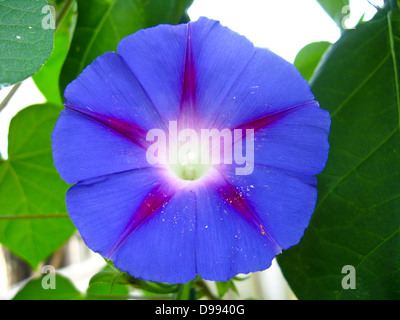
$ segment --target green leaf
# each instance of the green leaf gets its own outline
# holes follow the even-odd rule
[[[136,0],[78,0],[78,19],[74,35],[68,55],[63,67],[60,79],[60,91],[64,92],[66,85],[77,77],[84,68],[100,55],[108,51],[116,51],[117,46],[121,39],[141,29],[157,25],[163,23],[175,24],[179,23],[193,0],[154,0],[150,1]]]
[[[51,19],[51,10],[42,9],[47,5],[45,0],[28,1],[24,0],[0,0],[0,88],[9,85],[16,83],[25,79],[32,75],[40,69],[52,52],[53,46],[53,38],[54,30],[46,27],[50,24],[46,23]]]
[[[66,57],[69,45],[69,37],[68,33],[64,32],[59,32],[61,33],[56,33],[54,41],[54,51],[41,70],[32,77],[36,85],[41,92],[49,103],[53,103],[62,106],[62,101],[58,84],[59,75],[61,71],[62,66]]]
[[[168,294],[177,292],[179,289],[179,285],[175,284],[162,283],[156,282],[145,281],[131,277],[127,275],[129,278],[129,284],[136,288],[137,289],[144,291],[148,293],[157,294]]]
[[[0,242],[29,263],[32,267],[36,267],[39,263],[49,256],[67,240],[73,232],[74,228],[66,210],[65,201],[65,193],[68,187],[59,176],[53,164],[51,145],[51,133],[60,111],[56,106],[45,104],[28,107],[17,114],[11,121],[9,132],[8,159],[0,163]]]
[[[230,289],[236,293],[238,296],[238,292],[233,280],[232,278],[231,280],[224,282],[215,282],[218,293],[219,298],[222,298]]]
[[[70,280],[58,274],[54,274],[55,287],[54,289],[50,288],[44,289],[47,287],[42,285],[42,281],[46,283],[49,280],[45,277],[49,277],[49,273],[48,275],[43,275],[36,279],[31,280],[14,296],[13,300],[78,300],[82,299],[82,295],[73,285]]]
[[[119,272],[114,269],[110,267],[107,267],[92,277],[89,283],[89,286],[87,290],[87,299],[126,299],[129,293],[129,288],[123,280],[123,273]]]
[[[69,47],[72,36],[72,30],[74,26],[74,11],[71,7],[69,11],[64,17],[61,23],[57,28],[54,39],[54,48],[52,53],[42,68],[32,78],[38,88],[47,100],[47,102],[62,105],[62,100],[58,85],[60,73],[68,52]]]
[[[225,281],[227,282],[215,282],[217,289],[219,297],[221,298],[229,291],[230,287],[230,281]]]
[[[328,14],[336,23],[341,29],[343,20],[347,14],[348,15],[350,11],[349,0],[317,0],[318,2],[322,7]]]
[[[149,295],[157,294],[160,295],[168,294],[177,292],[179,288],[179,285],[173,284],[154,282],[146,281],[139,279],[133,277],[127,273],[123,272],[118,269],[114,267],[112,261],[104,259],[108,265],[108,266],[99,273],[92,278],[91,282],[95,283],[98,282],[110,282],[114,284],[123,285],[128,285],[142,291],[144,294]]]
[[[319,42],[314,42],[307,45],[300,50],[296,56],[293,64],[307,81],[311,81],[310,80],[318,64],[326,50],[330,47],[331,43],[326,41]]]
[[[400,299],[400,108],[400,10],[381,12],[372,20],[344,33],[339,41],[332,46],[313,79],[312,89],[322,107],[330,111],[332,122],[330,138],[330,153],[326,169],[318,178],[319,199],[309,227],[299,245],[288,250],[278,259],[285,276],[298,298],[303,299]],[[356,289],[346,289],[342,287],[342,280],[346,275],[341,269],[347,265],[354,266],[356,273]]]
[[[194,298],[193,294],[194,290],[192,286],[194,281],[190,281],[187,283],[179,284],[178,286],[178,290],[175,295],[174,300],[194,300]]]

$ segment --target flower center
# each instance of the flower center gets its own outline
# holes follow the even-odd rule
[[[211,166],[210,164],[205,164],[201,163],[201,150],[195,146],[185,144],[178,149],[177,162],[176,164],[170,164],[170,168],[174,175],[183,180],[193,181],[199,179],[205,175],[209,170]]]

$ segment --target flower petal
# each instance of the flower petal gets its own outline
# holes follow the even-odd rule
[[[195,238],[196,232],[193,194],[188,191],[181,191],[175,195],[175,188],[160,181],[160,172],[152,168],[135,170],[103,177],[95,180],[78,183],[67,192],[67,207],[71,218],[89,248],[114,262],[116,267],[138,278],[151,281],[160,281],[174,283],[191,281],[196,275],[195,258]]]
[[[310,90],[309,84],[302,77],[293,65],[266,49],[256,48],[254,53],[251,58],[247,63],[242,71],[238,76],[234,75],[236,81],[229,87],[229,91],[226,93],[226,84],[222,76],[212,84],[212,88],[213,97],[208,100],[201,115],[211,127],[224,128],[230,128],[237,127],[244,123],[252,121],[288,109],[313,101],[314,97]],[[228,58],[232,51],[226,52],[225,54],[221,51],[215,58],[217,64],[227,70],[236,67]],[[200,59],[201,63],[201,68],[209,62],[205,59]],[[232,78],[232,74],[225,71],[225,76]],[[199,88],[201,88],[201,82],[199,79]],[[212,100],[219,102],[214,104]]]
[[[232,86],[238,79],[242,79],[242,73],[253,56],[255,51],[254,45],[244,37],[221,25],[218,21],[210,20],[206,18],[200,18],[198,21],[190,23],[192,49],[196,86],[196,97],[197,105],[200,116],[203,121],[203,126],[212,124],[212,120],[218,112],[222,102]]]
[[[83,71],[78,77],[68,85],[64,93],[65,97],[65,106],[85,114],[96,117],[100,115],[108,118],[132,124],[145,130],[149,130],[155,127],[162,128],[162,124],[161,117],[148,97],[141,84],[121,57],[117,53],[107,52],[99,57],[87,67]]]
[[[118,46],[118,51],[126,63],[139,80],[141,84],[153,103],[156,109],[163,117],[166,122],[178,119],[183,82],[187,39],[187,25],[181,25],[175,26],[167,25],[160,25],[156,27],[140,30],[133,34],[123,39]]]
[[[119,53],[107,53],[96,59],[65,91],[66,102],[52,135],[54,162],[62,177],[69,183],[79,182],[68,190],[66,199],[69,215],[89,247],[113,262],[117,268],[143,280],[177,283],[187,282],[199,275],[208,280],[226,281],[238,274],[265,270],[276,255],[299,242],[311,218],[317,198],[315,175],[324,168],[329,147],[327,139],[330,123],[329,114],[320,109],[307,83],[292,65],[266,49],[257,49],[246,39],[212,20],[201,18],[197,22],[176,26],[164,25],[140,31],[122,40],[118,47]],[[166,168],[150,167],[146,158],[146,132],[151,129],[167,129],[171,120],[195,129],[255,129],[255,165],[250,175],[236,175],[235,165],[215,165],[201,178],[195,181],[181,180]]]
[[[320,108],[318,103],[314,101],[299,107],[284,110],[273,115],[262,118],[257,121],[249,122],[242,125],[242,134],[247,129],[254,129],[254,161],[255,165],[260,165],[282,169],[306,175],[315,175],[320,173],[324,169],[327,159],[329,151],[329,146],[328,139],[330,124],[330,117],[328,112]],[[243,154],[246,153],[245,146],[247,145],[242,141]]]
[[[316,179],[315,177],[303,175],[298,175],[274,168],[255,166],[253,174],[245,176],[238,176],[232,167],[225,167],[225,175],[230,184],[236,189],[238,193],[254,212],[261,223],[271,237],[281,249],[286,249],[299,243],[308,225],[315,207],[317,198]]]
[[[195,203],[193,193],[188,190],[181,190],[172,197],[156,214],[133,233],[131,235],[112,257],[115,266],[121,270],[129,273],[135,277],[140,278],[144,280],[173,283],[186,283],[196,277],[196,255],[195,251],[196,237],[196,226]]]
[[[116,244],[123,233],[125,228],[130,222],[136,210],[151,191],[157,183],[157,172],[152,168],[145,168],[119,173],[77,183],[68,190],[66,197],[67,208],[72,221],[79,231],[86,244],[95,252],[99,252],[102,256],[106,257]],[[140,184],[140,188],[136,187]]]
[[[146,159],[144,150],[126,136],[113,130],[109,127],[99,122],[85,116],[70,109],[62,110],[52,134],[53,157],[55,166],[63,179],[69,184],[84,180],[133,169],[148,167],[149,165]]]
[[[264,270],[270,266],[272,260],[278,252],[276,247],[271,243],[269,238],[255,225],[240,212],[229,200],[225,199],[215,188],[218,184],[213,188],[206,185],[195,190],[196,200],[197,228],[196,251],[197,270],[200,276],[207,280],[220,281],[226,281],[240,273],[246,273]]]

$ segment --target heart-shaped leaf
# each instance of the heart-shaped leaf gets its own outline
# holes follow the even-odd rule
[[[8,160],[0,162],[0,242],[29,263],[34,268],[57,249],[70,237],[74,230],[72,223],[67,213],[65,203],[65,193],[69,187],[60,177],[53,164],[51,145],[51,133],[59,113],[60,109],[52,105],[47,104],[28,107],[17,114],[11,121],[9,133]]]

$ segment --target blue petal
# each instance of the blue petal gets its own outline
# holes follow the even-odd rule
[[[281,249],[286,249],[299,243],[308,225],[314,210],[317,198],[316,178],[311,176],[296,174],[274,168],[260,166],[256,166],[252,175],[242,176],[236,175],[233,167],[229,167],[225,172],[227,180],[235,187],[237,191],[254,211],[263,226],[272,238]]]
[[[74,224],[77,228],[88,247],[106,257],[118,241],[123,232],[124,228],[129,224],[134,213],[148,193],[154,188],[154,184],[157,183],[157,174],[154,169],[148,168],[129,171],[80,182],[70,188],[67,193],[66,200],[68,212]]]
[[[68,109],[61,112],[60,116],[52,133],[53,157],[55,166],[63,179],[69,184],[84,180],[109,174],[137,168],[143,168],[149,166],[145,156],[145,152],[141,148],[126,137],[113,131],[108,127],[103,125],[72,110]]]
[[[189,23],[191,38],[193,60],[197,91],[197,106],[199,111],[200,117],[203,121],[203,125],[213,128],[212,121],[218,112],[225,97],[234,83],[238,80],[242,80],[242,73],[255,53],[255,49],[252,43],[244,37],[221,25],[218,21],[210,20],[206,18],[200,18],[198,21]]]
[[[269,115],[313,101],[314,97],[307,82],[302,77],[293,65],[266,49],[256,48],[250,59],[242,57],[243,62],[232,61],[232,57],[244,51],[250,51],[248,47],[231,40],[232,46],[229,51],[219,50],[210,63],[209,56],[205,56],[198,60],[198,69],[200,70],[217,67],[220,72],[215,72],[218,76],[214,76],[215,81],[203,86],[209,79],[199,77],[199,91],[204,87],[210,92],[209,97],[203,104],[204,112],[200,114],[211,127],[226,128],[232,128],[264,116]],[[239,35],[235,35],[236,41],[242,39]],[[199,98],[203,95],[200,91]],[[228,71],[232,69],[236,71]]]
[[[141,30],[123,39],[118,46],[118,51],[139,81],[155,106],[156,110],[161,114],[166,122],[178,119],[184,71],[187,36],[187,25],[181,25],[176,26],[166,25],[159,25],[157,27]]]
[[[195,209],[195,203],[193,193],[188,190],[181,190],[168,201],[163,208],[144,224],[134,232],[118,250],[112,258],[116,267],[123,271],[127,272],[136,277],[144,280],[173,283],[185,283],[196,278],[196,254],[195,250],[197,233]]]
[[[64,93],[65,97],[65,106],[81,112],[85,114],[96,115],[101,115],[108,118],[127,122],[140,127],[145,130],[149,130],[155,127],[162,128],[163,123],[159,114],[144,90],[141,84],[121,57],[115,53],[107,52],[99,57],[93,62],[73,81],[68,85]]]
[[[315,175],[320,173],[324,168],[328,157],[329,149],[328,139],[330,124],[330,117],[328,112],[320,108],[317,102],[315,102],[292,111],[270,123],[264,128],[259,129],[255,132],[254,147],[254,157],[255,165],[263,165],[282,169],[306,175]],[[243,141],[243,148],[245,144]]]
[[[212,188],[206,186],[195,189],[196,199],[197,229],[196,250],[197,270],[200,276],[207,280],[220,281],[226,281],[240,273],[246,273],[264,270],[270,266],[272,260],[278,252],[276,248],[265,235],[263,235],[259,228],[243,217],[239,211],[228,201],[226,201]]]
[[[95,180],[78,183],[69,190],[66,197],[68,211],[72,220],[88,247],[114,262],[116,267],[138,278],[151,281],[160,281],[174,283],[188,282],[196,276],[195,251],[196,224],[194,210],[194,195],[189,191],[182,191],[173,196],[174,190],[160,180],[160,171],[150,168],[135,170],[103,177]],[[154,194],[154,198],[169,199],[163,202],[156,203],[144,202],[161,184],[162,192]],[[147,210],[146,214],[140,217],[140,209],[144,206]],[[170,193],[170,197],[164,196]]]
[[[118,47],[119,54],[108,53],[98,58],[74,81],[66,88],[66,110],[62,112],[52,136],[55,165],[67,183],[79,182],[67,192],[67,207],[72,220],[90,248],[113,261],[116,267],[144,280],[178,283],[190,281],[198,274],[207,280],[226,281],[237,274],[265,270],[276,255],[299,242],[310,220],[316,201],[316,179],[312,176],[323,170],[328,152],[329,114],[320,109],[311,92],[308,84],[291,64],[265,49],[256,49],[249,41],[214,21],[203,18],[196,22],[178,26],[165,25],[140,31],[124,39]],[[156,168],[149,168],[145,156],[145,132],[153,128],[165,128],[169,121],[181,119],[182,110],[187,106],[199,113],[195,120],[204,128],[255,128],[255,171],[249,176],[236,176],[233,165],[221,167],[225,175],[219,182],[203,180],[178,191]],[[192,117],[197,113],[188,112]]]

